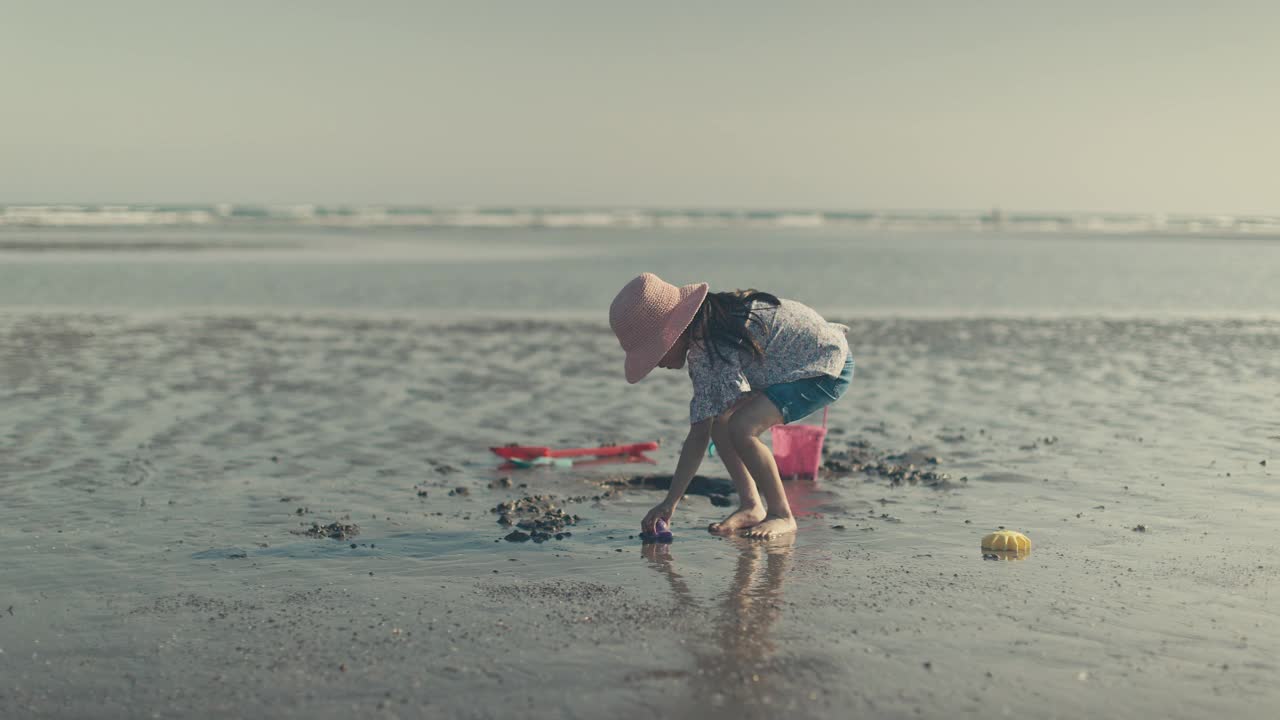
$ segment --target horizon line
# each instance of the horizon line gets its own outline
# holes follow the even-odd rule
[[[591,204],[461,203],[426,203],[400,202],[216,200],[166,201],[9,201],[0,199],[0,209],[19,208],[101,209],[106,208],[155,209],[214,209],[225,206],[236,208],[289,209],[307,208],[328,209],[406,209],[455,212],[464,211],[486,212],[505,211],[536,212],[615,212],[624,211],[649,212],[779,213],[841,214],[920,213],[984,214],[991,216],[1091,215],[1096,216],[1277,218],[1280,210],[1255,212],[1065,209],[1015,209],[997,204],[985,207],[875,206],[762,205],[684,204]]]

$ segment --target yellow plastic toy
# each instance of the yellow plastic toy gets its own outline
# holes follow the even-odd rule
[[[982,538],[981,545],[982,550],[1015,552],[1019,554],[1029,553],[1031,549],[1031,541],[1026,535],[1015,531],[1003,530],[986,535]]]

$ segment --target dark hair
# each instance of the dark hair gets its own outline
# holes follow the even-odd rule
[[[763,350],[752,335],[749,325],[753,322],[762,327],[764,322],[752,305],[757,300],[773,307],[780,306],[780,299],[769,293],[749,289],[708,294],[690,324],[690,340],[701,342],[711,357],[726,361],[725,348],[733,352],[743,348],[757,358],[763,356]]]

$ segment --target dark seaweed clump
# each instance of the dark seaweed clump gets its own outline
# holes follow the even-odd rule
[[[686,491],[686,495],[701,495],[713,498],[713,503],[715,496],[727,497],[735,492],[732,482],[728,479],[695,475]],[[606,480],[604,484],[610,487],[661,490],[670,489],[671,475],[663,475],[636,476],[629,478],[618,478]]]
[[[889,454],[879,451],[865,441],[857,440],[850,443],[845,449],[826,453],[823,468],[829,472],[838,475],[861,473],[885,478],[894,486],[903,484],[920,485],[937,489],[953,488],[950,475],[936,470],[938,458],[918,450]]]
[[[300,530],[295,530],[294,533],[314,538],[326,538],[340,540],[346,540],[357,536],[361,530],[355,523],[334,522],[324,526],[314,521],[310,526]]]
[[[516,500],[499,503],[491,510],[499,516],[497,523],[506,527],[516,526],[504,539],[511,542],[523,542],[531,540],[537,544],[553,538],[559,540],[573,535],[566,527],[579,523],[579,515],[569,514],[557,505],[555,496],[547,495],[538,496],[527,496]]]

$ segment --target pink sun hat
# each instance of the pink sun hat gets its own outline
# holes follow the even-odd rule
[[[654,274],[646,272],[633,279],[617,295],[610,306],[610,325],[625,352],[625,375],[628,383],[636,383],[654,369],[692,321],[708,292],[708,283],[699,283],[678,287],[664,281]]]

